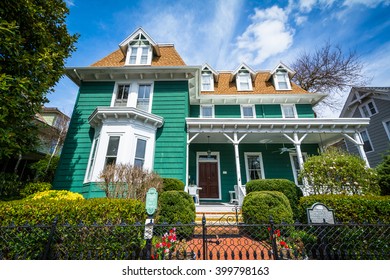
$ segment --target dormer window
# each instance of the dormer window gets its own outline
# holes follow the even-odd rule
[[[278,70],[274,75],[275,86],[276,90],[291,90],[291,88],[290,81],[288,76],[287,71],[283,70]]]
[[[282,63],[279,63],[277,67],[272,71],[270,72],[273,82],[274,86],[276,90],[291,90],[291,83],[290,79],[295,73],[294,71]]]
[[[202,81],[201,86],[202,87],[201,90],[204,91],[213,91],[214,89],[214,81],[212,72],[207,70],[203,70],[205,71],[202,71],[202,75],[201,80]]]
[[[135,37],[128,43],[128,47],[126,63],[128,65],[149,65],[151,64],[152,56],[152,47],[150,43],[142,33],[140,33]]]
[[[243,91],[253,90],[252,89],[252,82],[251,77],[249,71],[245,70],[240,70],[237,75],[236,81],[237,83],[237,89]]]

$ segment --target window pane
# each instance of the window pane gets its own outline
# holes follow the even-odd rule
[[[212,117],[212,106],[204,106],[200,107],[202,108],[202,117],[208,118],[206,117]]]
[[[148,60],[148,48],[142,48],[142,52],[141,59],[140,63],[142,64],[146,64]]]
[[[370,102],[367,104],[370,111],[371,115],[373,115],[377,113],[373,103],[371,102]]]
[[[207,74],[206,75],[202,75],[202,89],[205,90],[211,90],[211,75]]]
[[[247,162],[249,178],[250,180],[261,179],[261,172],[260,157],[255,155],[251,155],[246,157],[248,162]]]
[[[136,153],[135,154],[134,165],[138,167],[143,167],[143,166],[145,159],[146,144],[146,140],[141,139],[137,139]]]
[[[281,74],[276,74],[279,89],[288,89],[287,81],[286,76],[285,74],[279,73]]]
[[[149,103],[151,86],[149,85],[140,85],[139,88],[137,102],[137,108],[142,110],[147,111],[149,110]]]
[[[107,156],[116,156],[118,151],[119,142],[120,138],[119,136],[111,136],[110,135],[109,142],[107,150]]]
[[[251,106],[243,106],[242,109],[243,117],[246,118],[252,118],[253,116],[253,107]]]
[[[115,106],[125,106],[127,105],[127,101],[129,92],[130,85],[119,85],[117,91],[115,103],[114,107]]]
[[[285,119],[286,118],[294,118],[295,116],[294,110],[294,106],[292,105],[283,105],[282,107]]]
[[[238,90],[250,90],[250,83],[251,81],[249,73],[240,73],[238,76],[239,87]]]
[[[136,60],[138,48],[136,47],[132,47],[131,49],[131,53],[130,57],[129,64],[136,64]]]
[[[362,140],[364,144],[364,148],[365,152],[369,152],[373,150],[372,146],[371,145],[367,131],[363,131],[361,132],[360,132]]]

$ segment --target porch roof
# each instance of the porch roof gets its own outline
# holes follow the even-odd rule
[[[333,143],[344,137],[343,134],[352,134],[357,132],[368,125],[370,120],[369,118],[293,118],[289,119],[275,118],[266,118],[262,119],[256,118],[186,118],[187,131],[191,137],[199,133],[192,143],[224,143],[228,142],[224,134],[234,133],[247,134],[241,143],[258,143],[262,144],[275,143],[286,143],[287,140],[284,134],[288,135],[293,133],[304,134],[308,134],[303,143],[321,143],[326,146]]]

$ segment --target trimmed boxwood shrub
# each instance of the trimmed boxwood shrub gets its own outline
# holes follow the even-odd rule
[[[92,254],[94,259],[123,259],[134,253],[138,255],[145,245],[143,225],[127,227],[120,223],[124,222],[131,224],[139,221],[143,224],[146,218],[145,207],[144,203],[136,200],[99,198],[86,200],[82,199],[72,200],[61,199],[55,198],[27,199],[8,202],[0,202],[0,223],[4,236],[11,236],[15,238],[0,239],[0,251],[3,259],[13,259],[17,258],[32,259],[51,258],[44,255],[46,246],[51,231],[51,227],[56,217],[58,220],[54,238],[51,244],[51,251],[55,254],[57,259],[90,259]],[[29,227],[26,224],[39,226]],[[16,226],[8,227],[12,223]]]
[[[184,189],[185,184],[180,180],[175,178],[163,178],[163,192],[166,191],[183,191]]]
[[[256,192],[249,192],[244,199],[242,209],[242,213],[243,219],[246,224],[268,224],[270,220],[271,215],[275,223],[281,223],[282,221],[288,223],[293,223],[293,215],[289,201],[286,196],[282,193],[277,191],[258,191]]]
[[[307,218],[306,209],[311,207],[314,203],[319,202],[324,204],[329,208],[333,209],[335,214],[335,219],[340,222],[346,223],[352,221],[356,223],[361,223],[365,222],[372,223],[377,223],[379,219],[382,223],[390,223],[390,196],[367,196],[355,195],[351,196],[347,195],[327,194],[329,195],[317,195],[302,197],[299,204],[299,220],[303,223],[307,223]]]
[[[26,197],[28,196],[36,193],[50,190],[52,187],[52,185],[50,183],[46,182],[30,182],[25,185],[20,192],[20,194],[22,197]]]
[[[299,200],[303,195],[302,190],[298,187],[292,181],[285,179],[258,179],[256,180],[252,180],[247,183],[246,188],[247,194],[257,191],[278,191],[283,193],[288,199],[290,203],[291,208],[293,212],[294,218],[298,218],[298,208]]]
[[[158,209],[156,217],[156,223],[160,224],[164,223],[173,224],[179,223],[184,224],[189,224],[194,222],[196,214],[195,205],[193,199],[187,192],[181,191],[166,191],[159,196]],[[181,228],[176,226],[178,237],[181,239],[185,238],[186,239],[192,236],[194,228],[189,226]],[[166,231],[171,229],[159,229],[162,231]]]

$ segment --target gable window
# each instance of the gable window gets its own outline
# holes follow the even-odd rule
[[[245,91],[252,90],[252,82],[250,74],[248,70],[240,70],[237,74],[236,80],[237,86],[237,90],[241,91]]]
[[[383,121],[383,125],[384,127],[389,140],[390,140],[390,119],[385,120]]]
[[[133,40],[129,42],[128,47],[126,63],[128,65],[149,65],[151,64],[152,56],[152,48],[149,41],[148,41],[142,33],[139,33]]]
[[[137,140],[135,156],[134,161],[134,166],[138,167],[143,168],[143,167],[145,160],[146,144],[146,140],[138,138]]]
[[[241,117],[244,118],[255,118],[255,110],[253,105],[241,105]]]
[[[376,107],[373,101],[368,101],[370,102],[365,103],[360,106],[360,111],[363,117],[369,118],[370,117],[378,112]]]
[[[281,105],[281,106],[283,118],[296,118],[297,116],[296,109],[294,104],[285,104]]]
[[[204,91],[213,91],[214,89],[214,82],[213,75],[211,71],[202,71],[201,82],[201,90]]]
[[[110,136],[109,139],[106,156],[105,161],[105,166],[112,164],[115,164],[116,162],[118,151],[119,146],[120,136]]]
[[[260,179],[264,178],[263,170],[262,157],[261,153],[245,153],[245,163],[246,171],[247,181],[253,180]]]
[[[137,103],[136,107],[141,110],[148,111],[149,111],[150,95],[151,89],[151,85],[139,85],[138,92]]]
[[[114,106],[127,106],[127,104],[130,88],[130,84],[126,85],[118,85],[116,94]]]
[[[205,118],[213,118],[214,116],[214,106],[212,105],[201,105],[200,116],[200,117]]]
[[[373,147],[367,131],[368,130],[364,130],[360,132],[361,138],[363,142],[364,146],[363,145],[365,152],[369,152],[373,151]]]

